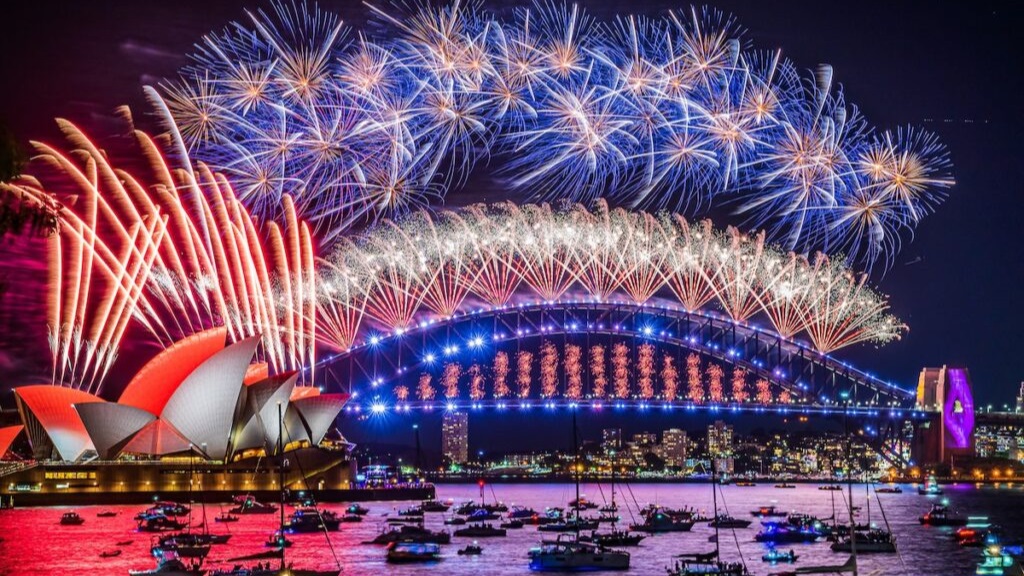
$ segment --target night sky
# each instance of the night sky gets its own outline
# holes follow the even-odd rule
[[[893,311],[912,328],[902,341],[877,349],[865,345],[838,354],[860,367],[909,388],[923,365],[966,365],[972,373],[979,405],[1011,403],[1024,376],[1024,316],[1019,298],[1024,280],[1023,242],[1024,110],[1020,77],[1024,70],[1024,51],[1020,42],[1024,12],[1020,3],[976,2],[774,2],[725,0],[711,4],[736,16],[749,44],[760,49],[780,49],[802,69],[829,62],[850,101],[879,129],[910,124],[936,131],[950,150],[957,182],[947,202],[919,226],[916,237],[906,243],[891,270],[872,279],[891,298]],[[129,103],[138,116],[145,108],[140,85],[173,76],[200,35],[245,17],[243,9],[267,5],[252,1],[138,0],[130,2],[7,3],[0,11],[3,29],[0,33],[0,119],[21,139],[60,140],[51,118],[59,116],[73,120],[94,135],[115,130],[114,107]],[[580,3],[602,20],[621,12],[624,3],[634,12],[656,16],[687,3],[634,1],[627,3],[593,0]],[[449,195],[449,203],[463,203],[500,195],[486,174],[473,177],[467,190]],[[358,28],[368,11],[357,1],[321,2]],[[0,374],[0,386],[19,384]],[[0,260],[11,257],[0,245]],[[40,365],[46,367],[46,354],[39,354]]]

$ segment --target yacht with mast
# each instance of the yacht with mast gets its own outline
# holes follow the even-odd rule
[[[554,540],[542,540],[540,547],[531,550],[529,568],[534,571],[569,572],[627,570],[630,565],[630,553],[609,548],[597,543],[585,541],[580,538],[579,523],[577,523],[574,535],[561,534]],[[576,414],[574,410],[572,420],[573,432],[575,492],[575,502],[580,503],[580,465],[578,444]]]

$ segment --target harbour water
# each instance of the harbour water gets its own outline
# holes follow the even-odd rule
[[[83,526],[59,526],[61,514],[72,509],[55,507],[0,510],[0,576],[84,574],[126,575],[128,570],[153,567],[149,554],[151,535],[136,533],[133,518],[140,506],[99,506],[73,508],[86,520]],[[871,523],[883,526],[886,519],[899,540],[899,554],[861,557],[861,574],[958,576],[973,574],[981,552],[978,548],[960,548],[950,538],[951,529],[921,526],[917,518],[941,497],[920,496],[914,487],[904,485],[902,494],[872,494],[870,504]],[[424,566],[386,564],[383,546],[361,545],[386,527],[386,520],[413,502],[379,502],[366,504],[370,511],[361,523],[342,524],[341,530],[330,534],[330,546],[321,533],[289,536],[296,543],[287,553],[296,566],[330,568],[337,559],[347,575],[424,574]],[[719,510],[740,518],[751,519],[750,510],[773,504],[782,509],[826,517],[841,513],[846,492],[818,490],[818,484],[800,484],[789,490],[763,484],[753,487],[723,486]],[[485,550],[481,556],[459,556],[456,551],[473,540],[459,537],[443,548],[443,559],[435,569],[449,575],[528,574],[527,551],[541,539],[535,527],[508,531],[508,537],[478,540]],[[985,516],[1002,527],[1009,540],[1024,533],[1024,487],[961,485],[944,487],[951,508],[973,516]],[[631,548],[633,574],[664,574],[674,554],[713,551],[712,528],[698,523],[690,532],[659,534],[646,538],[639,547]],[[624,525],[629,523],[639,507],[653,502],[670,507],[690,506],[711,515],[711,486],[698,484],[638,484],[620,488],[617,498]],[[229,567],[228,558],[264,551],[263,543],[276,526],[278,515],[242,516],[239,522],[222,525],[212,520],[221,511],[215,506],[206,506],[207,522],[212,532],[230,532],[233,536],[227,545],[213,547],[206,567]],[[572,484],[496,484],[485,489],[485,500],[531,507],[541,512],[546,506],[563,506],[575,496]],[[761,562],[766,546],[753,541],[759,525],[756,521],[748,529],[721,530],[721,553],[724,560],[744,559],[753,574],[763,576],[786,569]],[[785,545],[782,549],[794,549],[800,558],[796,565],[841,564],[846,556],[831,552],[827,541],[810,544]],[[481,499],[477,484],[438,486],[438,498],[460,502]],[[600,503],[610,496],[608,487],[586,482],[581,489],[590,500]],[[854,487],[855,505],[862,507],[857,521],[867,521],[868,508],[864,485]],[[427,513],[426,525],[433,530],[444,529],[442,513]],[[97,511],[117,510],[115,518],[96,518]],[[101,552],[122,549],[120,557],[100,558]],[[345,505],[324,505],[327,509],[343,510]],[[201,513],[197,508],[193,521],[198,525]],[[117,543],[129,540],[133,543],[118,547]]]

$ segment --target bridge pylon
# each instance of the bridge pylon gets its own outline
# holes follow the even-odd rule
[[[924,368],[920,375],[917,389],[916,408],[921,411],[933,413],[935,417],[916,424],[914,432],[913,460],[920,465],[950,464],[954,457],[972,455],[974,446],[975,411],[969,371],[962,367],[950,367],[945,365],[940,368]]]

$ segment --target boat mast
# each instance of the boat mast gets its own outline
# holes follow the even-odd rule
[[[846,438],[847,478],[848,490],[848,508],[850,524],[849,529],[849,536],[851,544],[851,552],[853,559],[853,576],[858,576],[856,544],[856,535],[853,505],[853,485],[852,476],[853,472],[852,455],[852,439],[849,430],[848,416],[844,415],[844,430]]]
[[[573,507],[575,510],[575,526],[576,540],[579,541],[580,525],[580,485],[579,456],[577,434],[577,419],[575,409],[572,413],[573,431],[574,472],[575,482],[575,504]]]
[[[282,404],[278,401],[279,431],[277,442],[278,462],[278,469],[280,496],[280,510],[279,523],[280,537],[284,539],[285,511],[285,499],[283,461],[283,411]],[[282,541],[281,552],[281,562],[280,567],[282,571],[285,569],[285,547]]]
[[[716,459],[714,455],[712,455],[711,464],[711,480],[713,496],[713,520],[715,532],[715,554],[716,562],[720,564],[719,526],[717,510],[717,492],[716,469]]]

